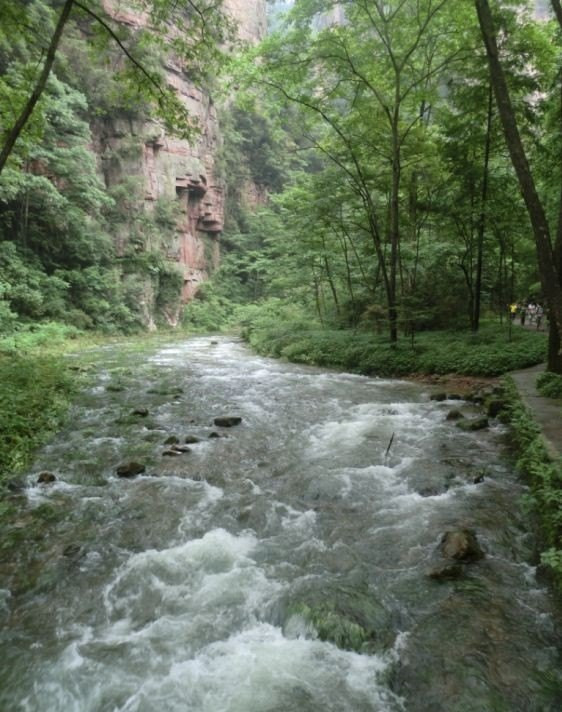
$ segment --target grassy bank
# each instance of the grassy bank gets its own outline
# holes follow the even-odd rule
[[[368,375],[401,376],[412,374],[442,374],[453,373],[475,376],[495,376],[542,362],[545,358],[546,346],[546,334],[514,328],[510,340],[507,328],[495,323],[485,324],[478,334],[462,331],[444,331],[422,332],[412,341],[403,337],[396,346],[391,345],[385,335],[378,335],[367,331],[333,330],[309,327],[301,322],[272,323],[257,319],[245,325],[244,336],[260,354],[284,358],[294,362],[339,368]]]
[[[512,432],[512,440],[517,456],[517,467],[528,479],[530,490],[527,503],[540,525],[541,562],[549,569],[558,587],[562,589],[562,459],[554,460],[550,457],[541,435],[539,427],[521,401],[516,387],[512,379],[506,378],[504,382],[504,391],[508,401],[508,411]]]
[[[78,351],[84,351],[94,346],[117,341],[125,348],[137,350],[151,345],[156,342],[170,340],[170,334],[166,332],[132,337],[110,337],[90,332],[84,333],[75,328],[56,323],[32,325],[0,338],[0,499],[5,492],[8,482],[28,467],[37,449],[51,437],[64,424],[75,390],[82,386],[90,366],[103,357],[103,352],[93,351],[78,358],[69,359],[68,354]]]

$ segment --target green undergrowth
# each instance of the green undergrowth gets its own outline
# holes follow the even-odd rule
[[[548,371],[539,375],[537,379],[537,389],[542,396],[555,399],[562,398],[562,376]]]
[[[5,354],[0,354],[0,401],[2,405],[0,412],[0,486],[4,485],[9,478],[25,468],[37,447],[62,425],[74,388],[74,379],[63,360],[60,356],[17,353]]]
[[[508,412],[517,454],[517,467],[529,479],[530,493],[526,500],[532,512],[536,515],[541,527],[541,561],[550,571],[558,587],[562,589],[562,459],[554,460],[549,454],[539,427],[523,404],[512,379],[504,378],[504,390],[509,403]]]
[[[105,359],[103,345],[118,343],[123,356],[152,349],[161,344],[170,343],[170,332],[146,333],[140,336],[108,336],[94,332],[81,332],[77,329],[60,323],[49,322],[27,326],[0,338],[0,516],[6,508],[6,484],[28,467],[37,449],[51,437],[64,423],[74,392],[85,383],[89,376]],[[173,340],[185,338],[186,333],[175,333]]]
[[[245,325],[243,333],[252,346],[261,354],[284,358],[294,362],[339,368],[368,375],[389,376],[402,376],[415,373],[428,374],[441,374],[454,373],[476,376],[495,376],[539,363],[545,359],[546,339],[544,334],[514,329],[510,340],[507,331],[497,324],[486,324],[477,335],[464,331],[445,331],[421,332],[413,341],[403,336],[396,345],[390,344],[386,336],[363,331],[325,329],[305,324],[301,321],[275,323],[258,319]]]

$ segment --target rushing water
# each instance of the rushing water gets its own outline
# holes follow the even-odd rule
[[[548,590],[537,582],[530,562],[533,545],[518,503],[525,489],[502,456],[502,428],[498,425],[483,433],[463,433],[444,417],[454,403],[435,403],[424,386],[300,367],[257,357],[233,340],[198,338],[148,354],[127,355],[126,368],[117,348],[104,350],[105,369],[75,407],[71,424],[43,450],[29,475],[14,530],[21,533],[22,556],[3,567],[7,587],[0,591],[1,639],[0,710],[39,712],[369,712],[378,710],[420,712],[548,711],[560,709],[558,614]],[[439,558],[438,545],[443,531],[461,527],[474,528],[487,557],[467,566],[465,577],[440,584],[426,575]],[[200,437],[187,454],[162,457],[169,435]],[[147,474],[133,479],[117,479],[115,467],[131,459],[147,463]],[[227,430],[213,426],[214,416],[242,415],[242,424]],[[47,469],[58,475],[55,485],[35,485],[38,471]],[[131,416],[132,409],[148,408],[148,417]]]

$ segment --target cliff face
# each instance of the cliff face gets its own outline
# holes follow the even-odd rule
[[[134,208],[151,215],[158,201],[176,201],[177,219],[174,239],[166,244],[149,246],[163,252],[166,258],[177,265],[183,277],[181,303],[191,299],[199,286],[219,263],[219,237],[224,221],[224,187],[218,175],[217,158],[221,142],[217,115],[211,96],[192,84],[180,66],[170,61],[166,67],[166,80],[173,86],[192,117],[196,119],[200,127],[200,134],[191,142],[168,135],[157,123],[150,121],[107,120],[94,126],[95,143],[106,185],[110,189],[135,179],[141,183],[142,203]],[[237,24],[240,39],[255,43],[264,36],[266,29],[266,0],[224,0],[224,9]],[[133,27],[140,27],[145,19],[133,13],[121,9],[112,13],[117,20]],[[118,257],[124,254],[130,246],[130,229],[125,225],[115,238]],[[154,311],[154,296],[148,286],[145,292],[145,320],[150,327]],[[164,315],[169,323],[177,323],[181,304],[179,300],[173,309],[167,309]],[[129,150],[133,144],[138,150]]]

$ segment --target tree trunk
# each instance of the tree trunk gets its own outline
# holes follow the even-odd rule
[[[535,240],[541,286],[547,302],[550,316],[550,343],[548,369],[561,373],[560,363],[562,359],[560,339],[562,332],[562,290],[550,235],[550,231],[543,205],[539,197],[519,132],[506,80],[499,58],[491,11],[487,0],[474,0],[489,65],[491,82],[494,92],[506,143],[531,223]],[[555,354],[555,358],[551,358],[550,354]]]
[[[399,199],[401,164],[399,133],[399,112],[397,107],[393,117],[392,128],[392,169],[390,199],[389,224],[390,257],[389,274],[388,308],[391,343],[396,343],[398,339],[397,293],[397,278],[399,235]]]
[[[488,97],[487,120],[482,184],[481,199],[481,204],[477,236],[477,258],[476,273],[474,291],[474,309],[472,321],[472,328],[473,332],[478,332],[480,319],[483,261],[484,242],[486,222],[486,206],[488,190],[489,158],[490,158],[493,103],[493,94],[491,85],[490,84]]]
[[[24,128],[44,90],[54,62],[61,36],[74,4],[74,0],[66,0],[48,48],[44,65],[36,84],[31,94],[14,125],[8,132],[4,144],[0,153],[0,175],[12,151],[17,140]]]

